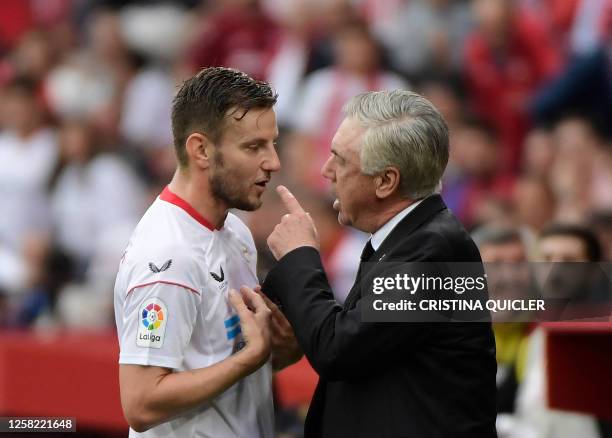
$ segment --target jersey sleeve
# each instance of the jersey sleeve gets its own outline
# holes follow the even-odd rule
[[[201,274],[203,267],[190,257],[173,255],[171,259],[150,261],[141,266],[134,266],[130,271],[125,298],[119,315],[122,319],[119,332],[120,352],[119,363],[157,366],[175,369],[180,369],[185,351],[191,338],[201,300]]]

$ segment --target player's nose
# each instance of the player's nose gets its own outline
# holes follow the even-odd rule
[[[280,170],[281,164],[277,153],[275,149],[273,148],[262,164],[262,168],[267,171],[275,172]]]

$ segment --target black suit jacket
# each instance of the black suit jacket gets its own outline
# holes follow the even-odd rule
[[[367,323],[361,321],[361,289],[356,282],[342,307],[335,301],[318,253],[313,247],[301,247],[285,255],[267,277],[262,290],[279,301],[295,331],[298,341],[309,361],[320,377],[306,420],[305,438],[379,437],[442,438],[496,438],[495,421],[496,416],[495,345],[490,323]],[[369,260],[376,261],[383,255],[386,261],[443,261],[482,262],[478,250],[465,229],[446,207],[438,194],[425,199],[399,223]],[[383,263],[362,263],[360,271],[382,269]]]

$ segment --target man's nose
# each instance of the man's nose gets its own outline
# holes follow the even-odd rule
[[[275,149],[273,147],[269,155],[264,161],[262,164],[262,168],[267,171],[275,172],[281,169],[281,164],[277,153]]]
[[[325,178],[331,180],[333,180],[333,173],[332,166],[331,162],[333,157],[331,155],[324,164],[322,168],[321,169],[321,175]]]

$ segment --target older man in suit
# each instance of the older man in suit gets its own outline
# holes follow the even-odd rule
[[[366,322],[362,317],[366,291],[360,284],[360,278],[371,277],[373,272],[384,276],[390,262],[482,262],[477,248],[459,221],[453,216],[437,193],[448,158],[448,129],[441,115],[426,99],[410,91],[368,92],[353,98],[345,108],[345,117],[331,144],[331,154],[321,173],[330,180],[336,197],[334,204],[340,223],[373,234],[362,253],[358,277],[344,304],[340,305],[335,301],[321,262],[315,224],[289,191],[280,185],[278,191],[289,211],[268,238],[268,244],[278,263],[264,282],[263,290],[278,301],[294,328],[299,343],[320,378],[306,421],[305,434],[306,438],[329,437],[496,438],[495,423],[495,345],[490,323]]]

